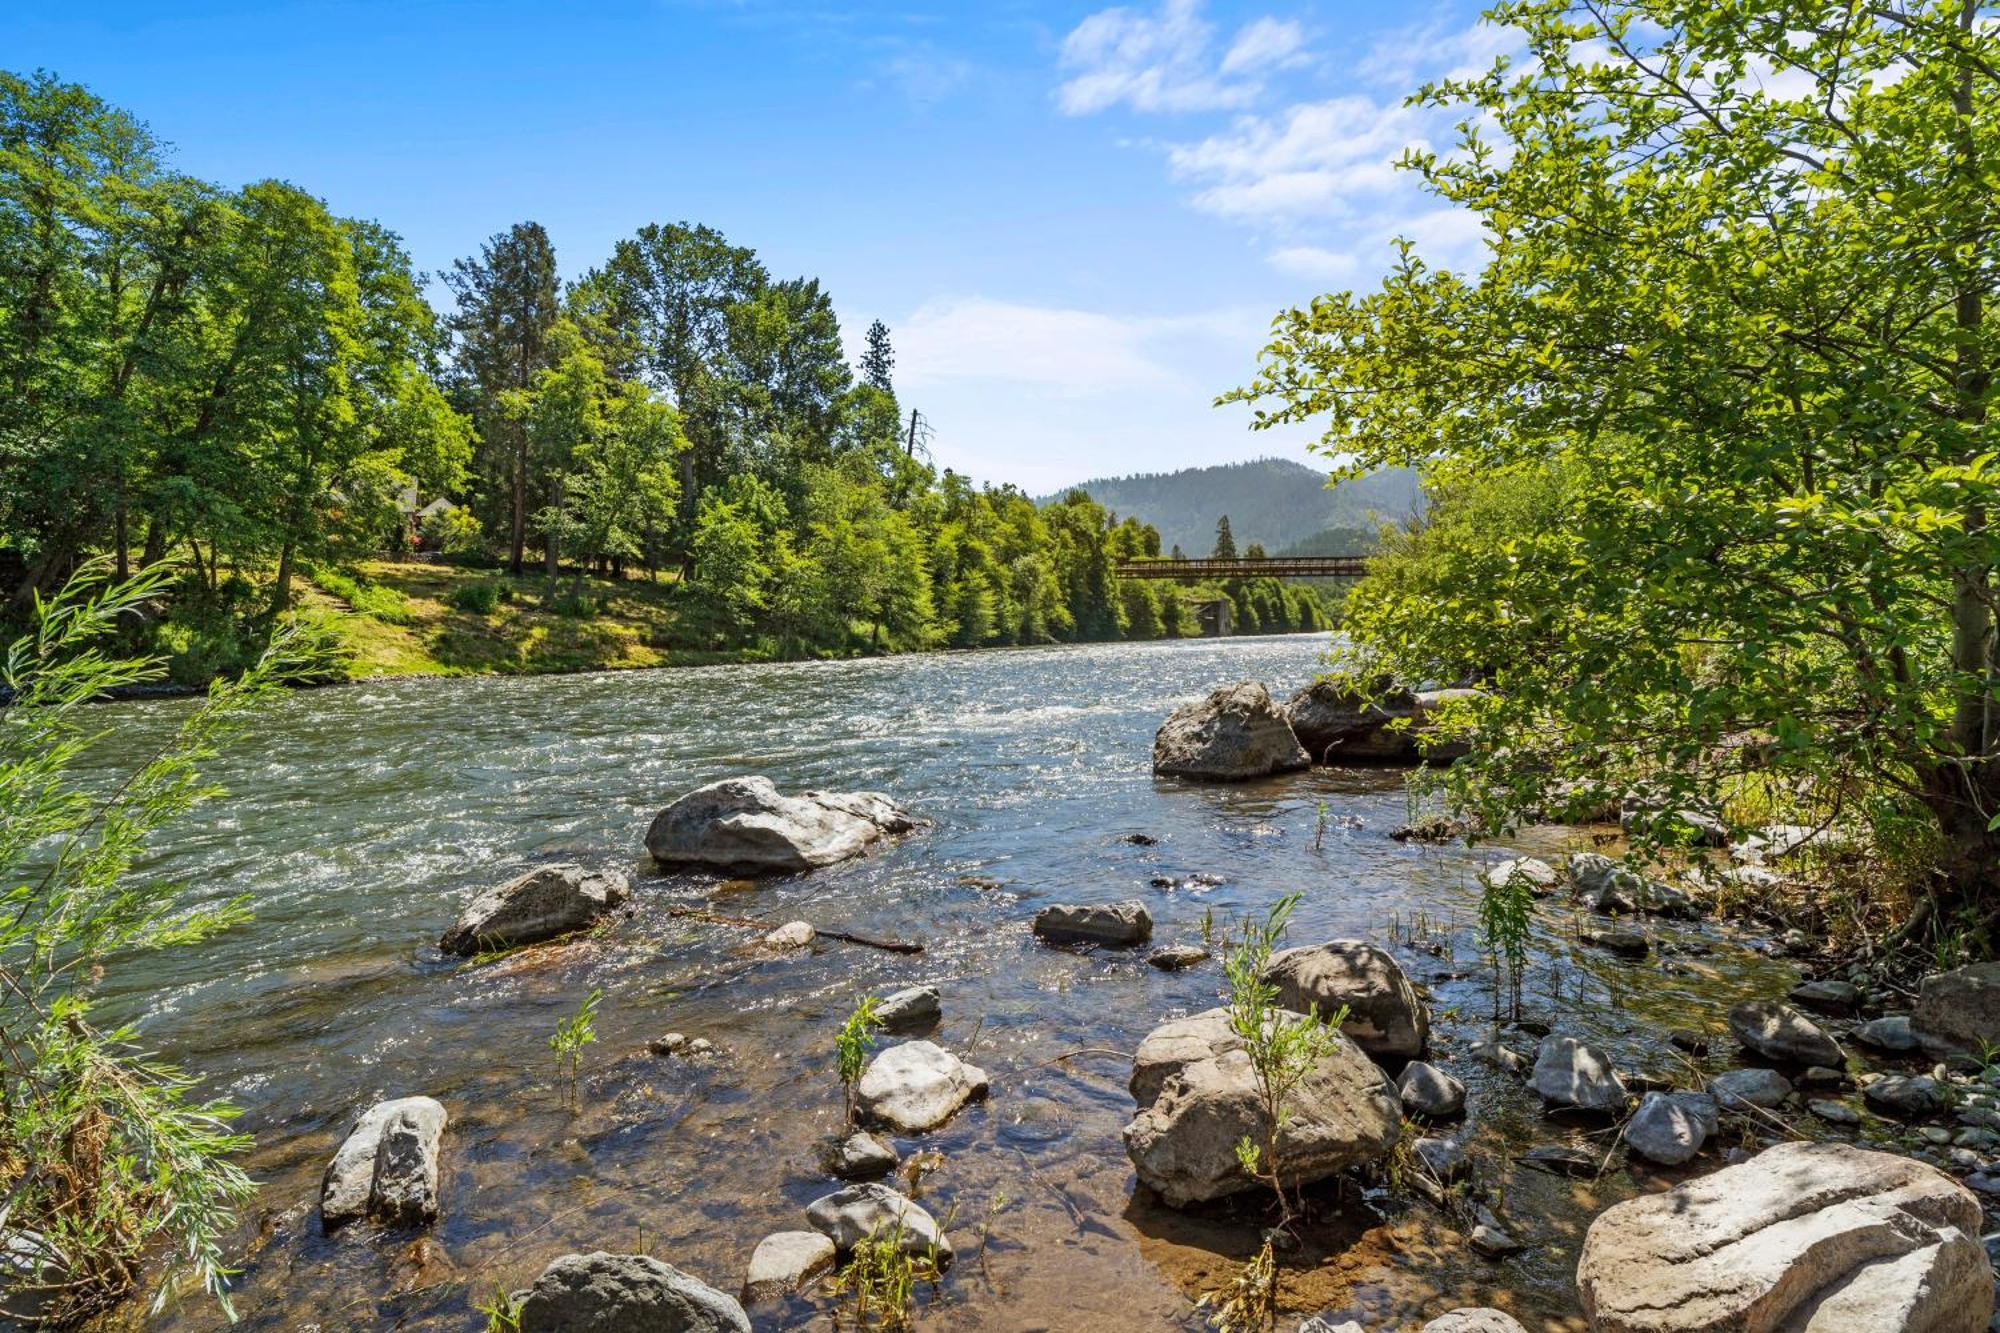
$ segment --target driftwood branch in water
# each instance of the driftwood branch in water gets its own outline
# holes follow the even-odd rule
[[[699,908],[676,906],[668,908],[671,916],[693,919],[707,923],[768,932],[776,928],[772,922],[726,915]],[[901,954],[916,954],[924,951],[924,944],[894,940],[878,940],[846,932],[815,927],[815,935],[841,941]]]

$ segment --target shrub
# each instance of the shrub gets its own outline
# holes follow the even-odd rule
[[[414,623],[416,616],[409,598],[398,590],[378,584],[368,583],[338,571],[316,570],[311,575],[313,582],[326,592],[346,602],[357,613],[392,624],[404,625]]]
[[[468,508],[454,507],[433,513],[423,520],[420,531],[423,548],[449,555],[466,555],[484,551],[484,535],[478,521]]]
[[[597,600],[588,595],[578,594],[564,594],[554,598],[547,603],[547,608],[552,614],[577,619],[593,619],[599,614],[600,606]]]
[[[476,614],[487,615],[494,613],[505,598],[505,589],[497,582],[488,580],[457,584],[450,592],[447,599],[449,605],[456,609]]]

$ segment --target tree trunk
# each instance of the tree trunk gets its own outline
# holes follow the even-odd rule
[[[524,570],[525,524],[525,494],[527,463],[527,443],[525,430],[521,430],[517,441],[512,480],[512,496],[510,573],[518,577]]]

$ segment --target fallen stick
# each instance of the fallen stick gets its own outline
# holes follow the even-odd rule
[[[671,916],[693,919],[707,923],[766,932],[776,928],[771,922],[725,915],[699,908],[676,906],[668,908]],[[877,940],[846,932],[815,927],[815,935],[841,941],[901,954],[915,954],[923,952],[925,947],[922,943],[893,940]]]

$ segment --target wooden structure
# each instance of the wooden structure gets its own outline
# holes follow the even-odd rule
[[[1115,573],[1119,579],[1167,579],[1185,582],[1209,581],[1233,578],[1360,578],[1365,572],[1367,557],[1358,555],[1339,555],[1235,559],[1138,559],[1117,562]]]

